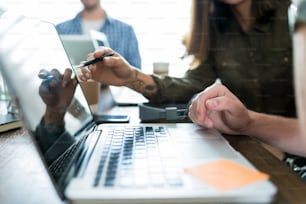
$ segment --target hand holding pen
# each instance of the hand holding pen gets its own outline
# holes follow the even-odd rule
[[[99,57],[95,58],[91,60],[85,61],[87,62],[81,63],[82,64],[76,66],[76,68],[79,68],[91,65],[95,63],[103,61],[104,58],[106,57],[113,56],[114,54],[112,51],[111,53],[107,53]]]
[[[137,75],[136,68],[132,66],[119,54],[115,52],[110,48],[104,48],[106,49],[98,50],[92,54],[96,59],[101,57],[100,61],[104,59],[103,63],[96,63],[89,67],[81,67],[77,77],[82,81],[94,80],[95,81],[100,82],[105,85],[124,86],[128,85],[130,82],[135,80]],[[105,57],[107,56],[114,56],[112,57]]]

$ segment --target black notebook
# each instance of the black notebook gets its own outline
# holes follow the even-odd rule
[[[0,101],[0,133],[5,132],[10,130],[19,128],[23,126],[23,123],[14,104],[9,100],[5,101]]]
[[[7,114],[0,114],[0,132],[3,132],[18,128],[22,127],[23,124],[18,115],[10,113],[5,113]]]

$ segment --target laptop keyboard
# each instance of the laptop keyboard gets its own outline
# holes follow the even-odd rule
[[[177,163],[176,157],[168,135],[163,126],[129,127],[113,127],[108,133],[104,143],[104,148],[100,160],[93,186],[97,187],[101,186],[106,187],[171,187],[179,187],[183,185],[181,177],[181,173]]]
[[[58,180],[63,174],[67,169],[69,164],[71,163],[72,159],[75,155],[77,151],[78,151],[80,147],[85,141],[87,137],[82,137],[78,142],[74,144],[68,149],[51,164],[48,169],[51,174],[56,179],[54,180]]]

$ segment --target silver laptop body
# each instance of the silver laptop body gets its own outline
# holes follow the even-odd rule
[[[222,136],[216,130],[205,130],[200,127],[190,123],[166,124],[106,124],[96,125],[82,91],[78,85],[72,103],[71,108],[65,116],[65,129],[75,141],[71,146],[50,163],[45,163],[57,190],[62,197],[72,203],[211,203],[215,202],[224,203],[270,202],[278,189],[268,180],[253,183],[233,190],[221,191],[197,179],[189,174],[185,173],[184,169],[199,164],[203,164],[220,159],[226,159],[250,168],[255,169],[241,154],[234,150]],[[40,123],[44,113],[45,105],[41,99],[38,91],[42,81],[37,75],[39,70],[56,68],[63,72],[66,67],[71,67],[69,60],[53,24],[35,19],[21,16],[6,11],[0,18],[0,61],[1,71],[9,83],[10,90],[20,106],[27,129],[31,133],[39,151],[43,157],[47,154],[41,147],[35,133]],[[65,164],[61,173],[54,173],[57,166],[61,166],[59,160],[69,156],[70,159]],[[75,108],[82,112],[82,117],[76,114]],[[71,154],[71,149],[75,149],[76,154]],[[121,133],[127,133],[123,137]]]

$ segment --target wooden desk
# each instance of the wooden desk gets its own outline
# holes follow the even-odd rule
[[[273,203],[290,203],[294,204],[306,202],[306,182],[302,179],[280,160],[272,154],[257,141],[247,136],[231,136],[225,135],[225,137],[236,150],[240,152],[259,170],[268,173],[272,182],[277,186],[278,192]]]
[[[27,132],[22,130],[8,132],[0,136],[0,203],[5,204],[20,203],[24,204],[43,203],[64,204],[57,195],[49,178],[37,151],[35,149],[31,139]],[[233,147],[240,152],[260,170],[271,175],[271,181],[277,186],[279,190],[273,203],[306,203],[306,182],[300,178],[289,168],[281,161],[264,148],[260,143],[248,137],[240,136],[225,136]],[[114,113],[123,111],[132,115],[131,123],[139,123],[137,107],[120,107],[111,111]]]
[[[63,203],[57,194],[46,171],[42,162],[39,157],[39,154],[36,150],[31,138],[27,132],[21,129],[16,131],[11,131],[4,134],[2,133],[0,137],[0,203],[5,204],[35,204],[33,203],[59,204]]]

